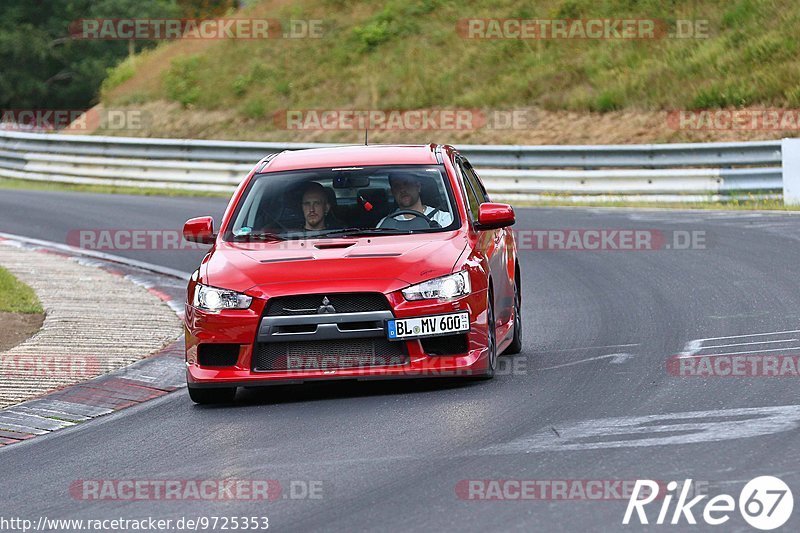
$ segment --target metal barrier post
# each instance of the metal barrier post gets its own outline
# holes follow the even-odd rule
[[[785,205],[800,205],[800,139],[792,139],[786,138],[782,140],[782,161],[783,183],[783,199]]]

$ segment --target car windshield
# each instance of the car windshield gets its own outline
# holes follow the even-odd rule
[[[257,240],[262,241],[366,235],[375,236],[452,230],[458,227],[459,221],[449,180],[442,165],[395,165],[320,169],[259,174],[253,179],[237,205],[233,219],[224,236],[229,241]]]

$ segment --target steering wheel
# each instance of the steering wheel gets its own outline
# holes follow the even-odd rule
[[[418,211],[411,209],[399,209],[386,216],[387,220],[391,219],[395,219],[401,215],[412,215],[416,217],[419,217],[425,220],[431,228],[441,227],[438,223],[424,214]]]

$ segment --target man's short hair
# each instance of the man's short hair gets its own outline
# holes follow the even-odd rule
[[[301,192],[301,197],[307,194],[312,192],[316,192],[322,195],[326,202],[330,201],[325,187],[317,182],[311,181],[303,185]]]
[[[419,184],[421,184],[421,180],[418,176],[414,174],[400,173],[395,173],[393,174],[389,174],[388,179],[391,186],[392,181],[398,180],[409,181]]]

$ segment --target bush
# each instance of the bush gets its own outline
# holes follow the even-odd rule
[[[424,0],[410,1],[406,0],[388,3],[381,12],[380,12],[364,25],[353,27],[352,34],[356,48],[361,52],[371,52],[381,45],[397,37],[405,37],[419,33],[419,26],[417,21],[434,11],[439,4],[439,0]]]
[[[371,52],[380,45],[390,40],[392,36],[391,22],[384,20],[370,22],[366,25],[353,27],[353,35],[356,41],[359,51],[364,52]]]
[[[591,111],[603,112],[607,112],[620,109],[623,107],[623,100],[618,93],[606,90],[601,93],[590,107]]]
[[[255,98],[246,102],[242,109],[242,114],[248,118],[256,119],[264,117],[266,113],[267,107],[263,100],[259,98]]]
[[[191,56],[183,58],[177,58],[172,61],[169,69],[164,78],[164,87],[168,98],[181,104],[184,108],[192,105],[196,103],[200,96],[200,89],[198,85],[201,60],[199,56]]]
[[[745,88],[741,86],[712,86],[712,87],[701,89],[694,98],[692,104],[692,108],[697,109],[702,109],[732,107],[737,107],[750,105],[753,101],[753,95]]]
[[[133,77],[136,72],[136,65],[141,56],[135,55],[127,58],[117,65],[106,70],[107,74],[100,87],[101,94],[106,94],[112,90]]]

